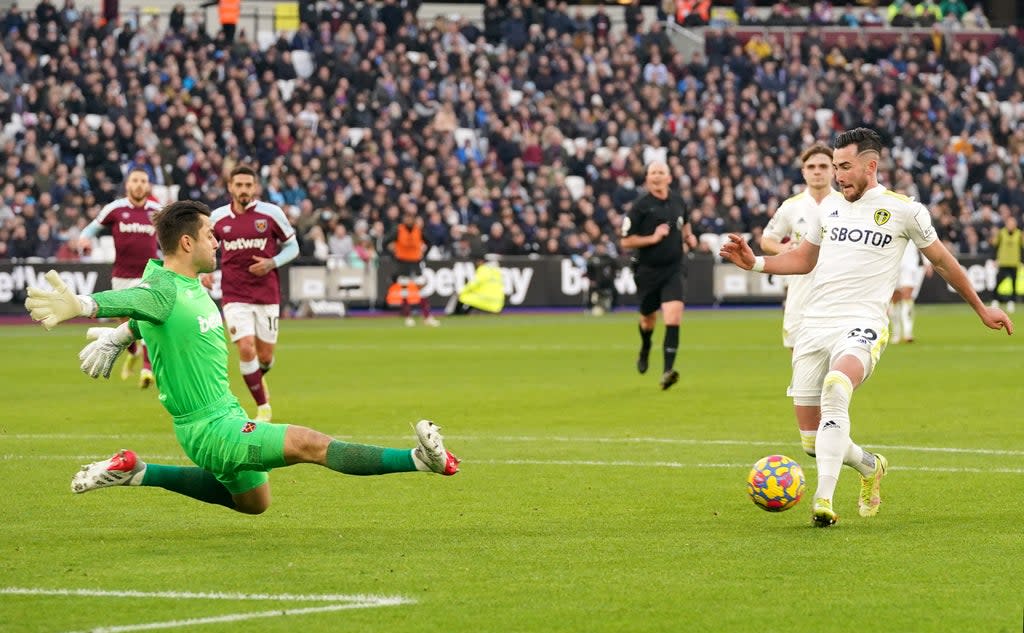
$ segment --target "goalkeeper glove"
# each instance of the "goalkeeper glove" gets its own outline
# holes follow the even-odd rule
[[[80,367],[83,372],[94,378],[102,374],[104,378],[108,378],[119,354],[136,339],[127,321],[116,328],[107,328],[99,327],[89,328],[87,332],[87,338],[93,340],[80,351],[79,358],[82,362]]]
[[[96,313],[97,303],[89,295],[73,295],[54,269],[46,273],[45,278],[53,290],[44,290],[40,288],[30,287],[25,305],[34,320],[39,321],[48,331],[62,322],[75,317],[91,317]]]

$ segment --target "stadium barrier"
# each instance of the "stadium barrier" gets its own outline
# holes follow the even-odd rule
[[[281,277],[282,297],[298,308],[296,314],[303,316],[343,316],[349,308],[377,308],[395,276],[396,268],[393,261],[384,260],[376,266],[356,268],[329,261],[326,265],[291,265]],[[505,257],[500,260],[509,307],[584,307],[587,298],[584,262],[580,257]],[[784,287],[779,278],[743,271],[710,255],[698,254],[689,261],[687,304],[707,305],[781,302]],[[24,315],[25,289],[32,285],[45,287],[44,274],[51,268],[57,270],[72,291],[80,295],[110,289],[111,265],[107,263],[25,262],[2,261],[0,265],[0,315]],[[435,307],[440,307],[473,276],[474,265],[466,261],[426,261],[420,290]],[[993,297],[997,268],[993,260],[974,257],[959,258],[974,287],[986,301]],[[961,301],[958,296],[937,274],[924,280],[918,299],[918,303],[945,303]],[[636,289],[631,269],[624,265],[615,280],[620,305],[637,305]],[[1018,294],[1024,295],[1024,273],[1023,269],[1018,278]],[[219,288],[215,287],[212,296],[219,298]]]

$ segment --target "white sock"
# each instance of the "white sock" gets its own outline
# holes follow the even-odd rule
[[[818,473],[818,486],[814,497],[832,500],[850,440],[849,406],[853,391],[853,385],[849,378],[841,372],[833,370],[827,374],[823,383],[821,399],[821,421],[819,425],[815,448]]]
[[[900,316],[902,323],[902,334],[904,339],[912,339],[914,335],[913,333],[914,323],[914,313],[913,309],[914,303],[912,299],[905,299],[900,302]]]
[[[254,359],[250,361],[244,361],[240,360],[239,365],[242,376],[248,375],[254,373],[260,369],[259,363],[257,359]]]
[[[429,465],[425,462],[419,457],[417,449],[412,449],[411,454],[413,459],[414,465],[418,471],[425,472],[433,472]]]
[[[851,440],[844,456],[844,464],[853,468],[859,472],[863,478],[873,475],[875,468],[875,454],[865,450]]]
[[[816,455],[815,450],[816,439],[817,433],[817,429],[811,430],[805,430],[801,429],[800,431],[802,448],[808,455],[813,457]]]
[[[894,302],[890,302],[887,310],[891,331],[890,341],[897,342],[901,340],[902,330],[901,316],[897,307]]]

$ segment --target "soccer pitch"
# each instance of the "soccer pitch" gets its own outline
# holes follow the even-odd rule
[[[685,316],[677,365],[683,377],[669,392],[659,391],[661,324],[647,376],[634,369],[637,341],[635,315],[510,315],[445,320],[441,328],[406,328],[395,318],[283,322],[276,367],[268,377],[276,421],[307,425],[344,439],[400,447],[413,446],[412,422],[427,416],[442,425],[448,447],[463,459],[462,472],[453,478],[412,474],[358,478],[304,464],[272,473],[274,504],[262,517],[244,516],[158,489],[109,489],[73,497],[68,482],[79,465],[131,447],[146,461],[185,464],[157,395],[117,379],[92,381],[77,370],[86,326],[0,328],[0,392],[7,407],[0,423],[0,475],[6,498],[0,520],[0,629],[6,633],[139,630],[320,632],[723,631],[783,630],[1017,632],[1022,625],[1024,438],[1024,337],[987,330],[966,306],[918,307],[917,343],[888,347],[875,374],[853,397],[853,437],[866,448],[886,453],[891,465],[879,516],[865,520],[856,511],[858,476],[844,468],[835,503],[840,520],[832,529],[813,529],[809,520],[815,461],[801,452],[786,389],[789,359],[780,342],[781,310],[691,310]],[[806,496],[791,512],[763,513],[746,498],[745,477],[754,460],[777,451],[797,459],[809,476]],[[254,408],[232,359],[233,388],[250,414]]]

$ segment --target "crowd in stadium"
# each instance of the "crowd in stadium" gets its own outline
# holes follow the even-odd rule
[[[849,11],[819,1],[800,18],[818,24],[910,15],[915,24],[933,24],[932,33],[886,44],[863,33],[828,44],[814,27],[782,44],[765,35],[741,43],[731,28],[710,28],[704,55],[685,57],[673,48],[662,22],[646,20],[637,6],[598,10],[589,18],[563,1],[487,0],[481,24],[461,18],[417,19],[417,5],[399,0],[322,2],[320,18],[260,50],[253,34],[240,29],[232,39],[180,5],[166,22],[153,17],[107,23],[68,0],[60,8],[45,0],[34,8],[0,12],[0,123],[4,162],[0,178],[0,258],[54,257],[74,259],[78,232],[102,206],[122,194],[126,169],[143,165],[154,184],[214,207],[226,203],[225,175],[240,162],[260,167],[264,199],[285,208],[299,233],[304,257],[342,256],[357,264],[377,257],[384,237],[407,209],[421,216],[432,256],[467,257],[476,250],[499,254],[587,254],[601,242],[615,255],[623,210],[637,195],[645,162],[666,159],[698,234],[759,233],[781,201],[801,186],[798,153],[815,140],[829,142],[836,131],[861,125],[877,128],[892,148],[880,168],[880,181],[929,205],[943,240],[958,253],[988,255],[992,231],[1024,208],[1024,46],[1012,26],[991,46],[948,36],[959,19],[978,27],[984,15],[958,1],[905,2],[845,17]],[[781,1],[767,21],[796,11]],[[625,28],[614,28],[610,11],[621,11]],[[737,1],[744,23],[756,19]]]

